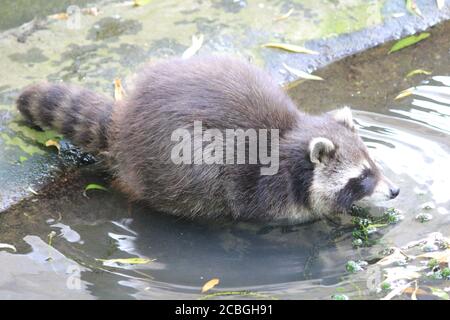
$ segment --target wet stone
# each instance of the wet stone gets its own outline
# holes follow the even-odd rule
[[[117,37],[124,34],[133,34],[137,33],[142,30],[142,24],[135,20],[127,19],[123,19],[120,17],[107,17],[102,19],[96,24],[90,30],[87,38],[91,40],[96,40],[96,41],[108,39]]]

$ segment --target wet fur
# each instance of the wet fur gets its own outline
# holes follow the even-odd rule
[[[119,189],[129,194],[132,199],[144,201],[155,209],[186,217],[208,216],[212,218],[225,215],[241,219],[264,219],[269,220],[286,219],[297,222],[308,221],[337,210],[345,210],[351,202],[363,196],[349,187],[344,191],[345,184],[337,178],[345,168],[357,166],[362,159],[369,159],[364,144],[352,128],[342,120],[338,121],[329,114],[314,116],[300,112],[284,91],[263,71],[243,61],[225,57],[201,57],[186,60],[174,59],[149,66],[141,71],[134,88],[125,100],[115,105],[109,98],[75,86],[43,84],[27,88],[18,99],[18,108],[27,119],[40,126],[55,128],[76,144],[88,151],[107,154]],[[170,160],[171,150],[175,143],[170,140],[172,132],[180,127],[192,130],[194,120],[203,122],[203,128],[240,129],[280,129],[280,163],[278,173],[272,176],[260,176],[260,165],[199,165],[175,164]],[[317,137],[326,137],[337,147],[328,154],[327,166],[312,163],[309,155],[310,141]]]

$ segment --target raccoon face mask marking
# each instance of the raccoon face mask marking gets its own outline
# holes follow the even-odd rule
[[[309,154],[310,160],[314,165],[313,181],[310,190],[310,203],[311,209],[315,214],[320,216],[332,212],[344,212],[350,209],[352,204],[362,199],[372,202],[389,200],[395,198],[399,193],[399,189],[383,175],[380,169],[371,158],[367,149],[363,142],[357,134],[350,109],[346,107],[333,113],[329,123],[334,122],[333,130],[328,131],[326,136],[311,138],[309,145]]]

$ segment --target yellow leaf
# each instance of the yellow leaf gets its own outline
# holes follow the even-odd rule
[[[414,70],[410,72],[406,75],[406,78],[412,77],[412,76],[420,74],[429,75],[430,75],[433,73],[422,69],[417,69],[415,70]]]
[[[394,99],[395,100],[396,100],[409,96],[413,94],[412,89],[413,88],[409,88],[409,89],[404,90],[397,95]]]
[[[220,280],[218,278],[214,278],[210,280],[203,285],[202,290],[201,292],[204,293],[215,287],[215,286],[219,284]]]
[[[428,292],[417,287],[417,282],[415,288],[409,287],[404,290],[403,289],[403,293],[407,294],[411,294],[411,299],[413,300],[417,300],[417,295],[422,296],[429,294],[427,293]]]
[[[45,142],[45,146],[48,147],[53,146],[57,148],[59,154],[60,152],[60,145],[58,141],[52,140],[50,139]]]
[[[201,47],[203,43],[204,39],[203,33],[202,35],[201,33],[198,37],[195,35],[192,36],[192,45],[187,49],[186,49],[182,55],[182,58],[185,59],[189,58],[195,55]]]
[[[86,8],[82,9],[82,13],[86,15],[98,16],[100,12],[98,8],[96,7],[89,7],[91,8]]]
[[[315,55],[320,54],[316,51],[315,51],[299,46],[291,44],[279,43],[267,43],[262,45],[262,47],[273,48],[284,50],[290,52],[298,53],[313,54]]]
[[[294,68],[287,66],[284,62],[283,65],[286,70],[287,70],[292,74],[300,78],[310,80],[317,80],[321,81],[324,80],[324,79],[318,76],[310,74]]]
[[[284,14],[274,18],[274,22],[276,22],[287,19],[293,12],[294,10],[292,7],[288,12]]]
[[[122,86],[121,81],[119,78],[116,78],[114,81],[114,97],[116,101],[118,101],[122,100],[125,95],[125,92]]]
[[[440,263],[445,263],[449,264],[450,262],[450,249],[446,249],[445,251],[438,251],[425,253],[418,256],[416,257],[419,258],[425,258],[434,259],[438,261]]]
[[[70,16],[66,13],[57,13],[59,14],[54,14],[49,16],[49,18],[57,20],[67,20],[69,17]]]
[[[143,258],[128,258],[126,259],[97,259],[95,260],[103,262],[103,264],[128,264],[133,265],[142,264],[146,264],[156,260],[152,260]]]
[[[150,0],[134,0],[133,5],[135,7],[137,7],[145,5],[149,3],[150,2],[152,1]]]

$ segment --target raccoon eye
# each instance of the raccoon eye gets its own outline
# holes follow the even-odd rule
[[[365,179],[370,175],[370,171],[367,169],[365,169],[361,174],[359,177],[360,180],[364,180]]]

